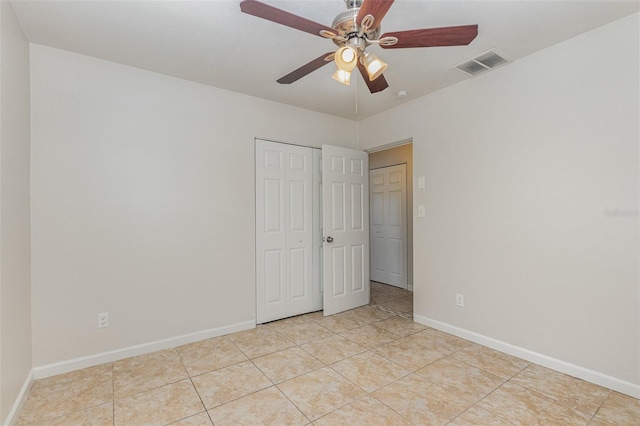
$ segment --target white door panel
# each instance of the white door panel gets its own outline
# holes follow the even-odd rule
[[[395,166],[387,167],[370,171],[370,188],[372,201],[370,214],[371,222],[371,280],[400,287],[407,288],[407,269],[406,202],[406,164]]]
[[[261,323],[311,311],[313,307],[313,204],[312,199],[313,161],[311,148],[302,147],[257,140],[256,145],[256,242],[257,322]]]
[[[364,152],[324,145],[322,149],[323,215],[323,234],[325,238],[323,249],[324,315],[330,315],[370,303],[369,302],[369,225],[368,155]]]

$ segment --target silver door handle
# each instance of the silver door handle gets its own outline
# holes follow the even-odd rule
[[[330,243],[333,242],[333,238],[330,236],[328,237],[326,237],[326,242]]]

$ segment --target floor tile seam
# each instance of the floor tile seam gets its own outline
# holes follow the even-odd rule
[[[409,371],[409,373],[408,373],[403,376],[393,380],[394,381],[399,380],[403,377],[405,377],[411,374],[412,372],[407,368],[405,368],[396,362],[388,359],[376,353],[371,349],[370,350],[366,352],[371,352],[372,355],[378,356],[384,360],[390,362],[396,366],[404,370]],[[361,355],[365,352],[361,352],[358,354],[356,354],[349,357],[333,363],[332,365],[334,365],[338,363],[354,357],[360,355]],[[336,371],[336,373],[341,373],[338,371]],[[375,392],[373,391],[372,391],[368,393]],[[382,385],[385,386],[387,385]]]
[[[170,426],[182,421],[196,416],[204,413],[208,415],[208,413],[206,409],[202,411],[188,416],[174,421],[165,425],[166,426]]]
[[[368,392],[363,388],[344,375],[339,371],[338,371],[331,366],[337,364],[337,361],[336,363],[326,366],[329,368],[334,372],[336,373],[344,379],[346,380],[358,389],[365,393],[366,394],[370,394],[370,392]]]
[[[391,410],[409,423],[416,426],[420,426],[422,425],[418,424],[415,423],[398,411],[392,406],[387,403],[381,399],[375,396],[374,393],[382,389],[385,387],[389,386],[398,381],[403,379],[405,377],[403,377],[383,386],[368,394],[371,397],[375,399]]]
[[[415,369],[410,368],[402,366],[401,367],[405,369],[410,371],[412,373],[418,374],[417,371],[421,370],[435,363],[436,362],[441,360],[445,358],[447,356],[443,356],[443,357],[437,359],[421,366]],[[379,355],[388,360],[394,362],[399,365],[398,363],[383,356],[384,355],[379,354]]]
[[[309,320],[307,320],[309,321],[290,324],[284,324],[279,327],[275,328],[274,331],[280,331],[277,329],[288,327],[292,327],[308,325],[316,325],[322,327],[326,329],[322,324],[319,324],[319,321]]]
[[[386,361],[390,362],[395,365],[405,370],[409,371],[409,374],[414,373],[418,370],[427,366],[431,364],[431,363],[425,365],[414,370],[412,368],[401,365],[396,361],[382,354],[375,352],[374,349],[378,349],[386,345],[382,345],[375,348],[371,350],[372,353],[382,358]],[[435,362],[434,360],[432,363]]]
[[[323,366],[328,366],[329,364],[325,362],[301,346],[303,346],[313,342],[307,342],[309,343],[305,343],[300,345],[295,346],[297,347],[317,360],[323,364]],[[315,341],[314,342],[316,342],[317,342],[325,339],[319,339]],[[327,338],[326,339],[328,339],[330,338],[334,336],[332,336]]]
[[[130,394],[120,397],[116,398],[114,392],[113,398],[113,402],[120,401],[145,393],[170,385],[189,380],[191,381],[191,377],[187,375],[187,376],[179,379],[166,382],[160,385],[155,386]]]
[[[559,399],[549,394],[544,393],[537,388],[530,387],[523,383],[512,382],[512,384],[520,386],[528,390],[544,396],[556,402],[558,405],[567,406],[567,404],[565,404]],[[593,414],[582,410],[576,407],[570,407],[580,412],[590,416],[594,417],[605,402],[608,398],[611,391],[609,389],[609,393],[598,406],[598,407]],[[517,377],[520,373],[519,373],[508,380],[511,381]],[[586,395],[581,392],[580,396]],[[533,363],[529,365],[538,365]],[[578,400],[576,397],[576,403]],[[543,380],[546,382],[548,380]]]
[[[280,336],[284,338],[292,345],[285,348],[279,349],[277,349],[271,352],[261,353],[259,351],[259,355],[250,356],[250,354],[249,353],[238,346],[238,348],[243,354],[246,357],[250,360],[256,358],[276,352],[280,350],[287,349],[297,345],[293,342],[288,339],[284,336]]]
[[[237,350],[249,360],[251,359],[240,347],[237,343],[233,341],[233,340],[230,336],[236,333],[231,333],[231,334],[224,336],[227,337],[230,342],[234,345]],[[240,361],[243,362],[245,361]]]
[[[610,389],[604,388],[608,390],[608,392],[607,396],[599,406],[590,422],[596,417],[606,402],[611,396],[613,393],[614,392]],[[604,420],[607,421],[609,420]]]
[[[414,371],[414,374],[419,378],[439,388],[442,393],[454,395],[455,397],[468,403],[472,406],[477,405],[481,400],[485,398],[488,394],[484,397],[476,401],[472,401],[464,397],[453,391],[447,389],[438,383],[428,378],[421,375]],[[500,385],[490,392],[488,393],[493,393],[496,389],[503,385]]]
[[[519,374],[520,374],[520,372],[524,370],[524,368],[516,373],[507,377],[502,376],[490,371],[485,367],[481,365],[479,365],[473,364],[465,360],[460,359],[452,355],[460,351],[456,351],[452,353],[449,355],[454,357],[453,358],[460,362],[463,362],[470,366],[480,370],[484,372],[498,377],[507,381],[511,380],[513,378]]]
[[[212,338],[207,338],[200,340],[196,341],[186,345],[182,345],[174,347],[185,369],[187,369],[187,367],[185,363],[185,359],[184,355],[185,355],[190,352],[194,352],[195,350],[196,349],[186,350],[179,350],[179,348],[184,347],[189,345],[193,345],[210,340],[216,339],[216,340],[224,338],[229,341],[233,344],[236,345],[230,340],[232,339],[227,338],[226,335],[224,336],[220,336]]]
[[[122,365],[126,363],[133,363],[132,367],[139,368],[148,365],[148,362],[143,362],[139,360],[145,357],[149,357],[166,352],[173,352],[181,360],[180,355],[177,350],[177,346],[158,350],[129,357],[119,360],[111,362],[112,366],[112,373],[115,377],[116,372],[116,368],[118,365]],[[167,356],[163,354],[161,362],[162,364],[166,363]],[[119,374],[122,370],[118,370]]]
[[[308,355],[310,355],[321,363],[322,363],[322,366],[315,368],[312,369],[280,381],[279,382],[273,381],[275,380],[268,376],[266,372],[261,369],[256,363],[251,360],[256,368],[276,386],[287,381],[301,376],[311,372],[316,371],[320,369],[328,366],[328,365],[311,354]],[[304,351],[304,350],[305,349],[301,348],[300,349]],[[307,352],[305,351],[305,353],[309,353]]]
[[[205,412],[207,412],[207,409],[202,397],[198,391],[196,386],[192,379],[190,377],[189,379],[194,390],[200,401]],[[187,418],[191,417],[200,413],[201,412],[199,412],[190,416],[184,417]],[[181,420],[177,420],[176,422],[182,420],[184,419],[179,419]],[[115,421],[115,417],[114,415],[114,419]]]
[[[245,356],[245,359],[239,361],[235,361],[229,364],[226,364],[220,367],[216,367],[206,371],[198,373],[199,374],[191,374],[187,369],[188,375],[189,373],[189,378],[193,378],[202,376],[203,375],[229,367],[251,360],[248,357],[247,359],[245,354],[242,355]]]
[[[496,378],[503,381],[501,385],[499,386],[501,386],[516,376],[514,376],[506,378],[493,373],[482,368],[455,357],[452,356],[455,352],[448,355],[444,358],[452,357],[452,359],[459,363],[465,364],[470,367],[480,371]],[[444,359],[443,357],[439,360]]]
[[[43,421],[48,421],[87,411],[98,407],[105,404],[112,403],[112,412],[115,417],[115,403],[114,399],[93,405],[59,415],[47,416],[41,417],[37,417],[33,420],[25,421],[28,424],[36,425]],[[17,420],[18,421],[24,416],[25,412],[23,410]]]
[[[267,378],[271,383],[270,385],[254,390],[242,395],[243,396],[236,397],[224,402],[211,407],[207,407],[203,402],[203,406],[204,406],[206,411],[209,411],[228,404],[232,402],[237,401],[241,399],[257,393],[259,392],[276,386],[271,380]],[[200,397],[199,393],[198,394]]]
[[[443,357],[447,357],[452,355],[460,350],[460,349],[455,350],[451,352],[446,351],[442,349],[438,348],[429,347],[428,345],[418,341],[414,342],[423,348],[428,350],[437,352],[443,355]],[[410,336],[404,336],[408,338]],[[414,334],[418,334],[419,332],[418,333],[414,333]]]
[[[303,417],[307,420],[308,424],[312,424],[312,422],[309,418],[295,403],[295,402],[291,400],[287,394],[281,389],[280,390],[279,384],[275,384],[274,386],[280,393],[282,395],[303,415]],[[281,382],[280,384],[281,384],[285,382]]]
[[[596,418],[606,423],[607,424],[615,425],[617,423],[612,423],[612,421],[607,415],[601,414],[600,415],[600,411],[606,402],[606,401],[609,397],[615,393],[615,391],[611,390],[609,390],[609,395],[598,409],[590,421],[589,424]]]
[[[481,407],[476,403],[477,404],[474,404],[470,407],[465,410],[457,416],[452,419],[449,423],[453,422],[456,419],[461,416],[465,413],[473,408],[475,408],[488,412],[498,418],[504,422],[509,424],[512,425],[517,426],[516,424],[509,420],[485,408]]]
[[[478,408],[484,410],[505,421],[506,421],[511,424],[515,424],[509,420],[505,418],[499,413],[497,413],[490,408],[479,405],[486,399],[501,388],[507,383],[508,383],[510,379],[509,380],[505,380],[502,384],[494,389],[474,404]]]
[[[292,342],[297,346],[299,346],[318,341],[325,339],[325,338],[319,338],[311,340],[300,342],[301,343],[296,342]],[[331,330],[332,335],[338,334],[332,331]],[[328,338],[333,337],[331,336],[327,337],[326,338]]]
[[[538,365],[536,364],[521,358],[506,353],[496,349],[494,349],[482,344],[472,342],[470,343],[476,345],[482,349],[485,349],[490,351],[489,353],[493,352],[498,354],[498,356],[504,356],[508,359],[502,361],[509,362],[509,359],[513,359],[522,361],[527,364],[519,370],[508,378],[512,378],[519,374],[532,365]],[[466,348],[472,345],[468,345],[464,347]],[[460,350],[465,349],[461,348]]]
[[[472,406],[478,405],[480,402],[507,382],[508,380],[504,381],[504,382],[497,386],[481,398],[472,400],[468,399],[464,396],[460,395],[456,392],[445,388],[440,384],[431,379],[420,374],[416,372],[415,374],[421,378],[425,380],[450,394],[454,394],[456,397],[468,402],[472,404]],[[484,409],[487,411],[489,410]],[[481,408],[483,407],[478,407]]]
[[[276,385],[276,383],[260,369],[260,368],[253,360],[249,360],[256,369],[274,386]]]
[[[354,343],[366,349],[366,351],[370,351],[377,348],[393,342],[398,340],[400,339],[394,339],[390,341],[385,342],[371,347],[367,347],[365,346],[361,343],[351,339],[341,334],[341,336]]]
[[[584,412],[574,407],[570,407],[565,405],[551,397],[540,392],[536,390],[531,389],[519,384],[512,381],[513,377],[505,383],[511,383],[511,385],[519,387],[527,391],[531,392],[537,396],[543,399],[550,401],[550,405],[554,405],[564,410],[573,410],[584,415],[593,417],[593,415]],[[500,386],[501,388],[504,384]]]
[[[343,358],[333,362],[329,363],[325,363],[325,365],[329,367],[340,362],[362,354],[366,352],[371,351],[370,350],[357,343],[350,341],[352,343],[356,344],[362,349],[361,351],[347,356]]]
[[[410,336],[414,334],[416,334],[424,330],[418,330],[416,331],[411,331],[407,334],[402,336],[402,338],[405,338]],[[391,330],[387,329],[384,330],[391,332],[395,334],[399,334]]]

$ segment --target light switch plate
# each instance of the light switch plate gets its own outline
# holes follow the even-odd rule
[[[425,217],[426,215],[426,209],[424,205],[419,205],[418,208],[418,217]]]
[[[425,187],[425,178],[424,176],[420,176],[419,178],[418,176],[418,189],[424,189]]]

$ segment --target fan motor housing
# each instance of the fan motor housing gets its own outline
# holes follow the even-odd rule
[[[380,34],[381,28],[380,26],[374,30],[370,30],[364,33],[363,37],[359,37],[358,34],[360,29],[356,23],[356,18],[358,15],[360,9],[359,5],[360,1],[356,1],[353,3],[358,5],[358,7],[350,8],[339,14],[334,18],[331,26],[338,31],[338,34],[344,38],[350,40],[357,38],[361,39],[365,45],[362,48],[367,46],[366,40],[377,40]],[[358,47],[362,43],[357,42],[350,42],[354,47]],[[334,39],[334,43],[340,46],[344,45],[344,43]],[[349,6],[349,0],[347,0],[347,6]]]

